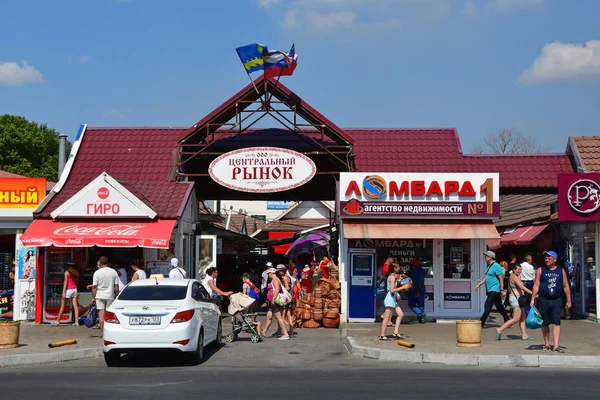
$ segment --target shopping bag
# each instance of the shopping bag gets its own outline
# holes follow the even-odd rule
[[[526,325],[527,329],[537,329],[542,327],[543,325],[543,319],[541,314],[538,309],[534,306],[532,306],[526,318]]]

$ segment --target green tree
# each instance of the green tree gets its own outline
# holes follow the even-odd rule
[[[0,116],[0,169],[9,172],[29,177],[43,177],[50,181],[57,182],[57,177],[59,148],[58,131],[48,128],[46,124],[39,124],[29,121],[23,117],[5,114]],[[71,145],[67,142],[67,155],[69,154]]]

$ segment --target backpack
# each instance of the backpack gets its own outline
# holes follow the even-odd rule
[[[84,323],[86,327],[91,328],[96,324],[98,317],[97,308],[95,304],[91,304],[87,317],[85,319]]]
[[[385,278],[381,278],[376,284],[375,291],[375,295],[376,299],[381,300],[383,300],[386,296],[388,292],[387,287],[387,279]]]
[[[250,289],[248,292],[248,296],[255,300],[259,300],[260,298],[259,290],[252,282],[250,285]]]

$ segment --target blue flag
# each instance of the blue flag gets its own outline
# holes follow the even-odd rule
[[[257,71],[264,70],[264,62],[266,55],[267,57],[268,50],[267,46],[262,45],[254,43],[255,44],[251,44],[237,48],[236,50],[245,69],[248,74]]]

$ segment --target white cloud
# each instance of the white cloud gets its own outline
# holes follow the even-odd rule
[[[544,0],[491,0],[488,4],[496,7],[501,9],[505,9],[521,7],[525,6],[540,5],[544,3]]]
[[[543,81],[579,77],[600,76],[600,40],[590,40],[583,45],[566,43],[555,42],[546,44],[543,48],[540,56],[533,62],[532,66],[523,73],[521,77],[522,81]]]
[[[463,10],[463,14],[468,17],[476,17],[478,14],[478,10],[477,6],[474,1],[467,1],[464,5]]]
[[[113,109],[102,112],[101,116],[104,118],[108,119],[119,120],[123,121],[127,119],[127,112],[116,109]]]
[[[80,64],[87,64],[91,63],[92,60],[90,56],[84,55],[82,56],[80,56],[79,59]]]
[[[17,62],[0,62],[0,85],[13,86],[20,86],[29,83],[38,83],[43,81],[43,76],[35,67],[31,66],[24,60],[21,67]]]
[[[267,8],[273,5],[276,5],[281,3],[281,0],[257,0],[259,7],[263,8]]]

